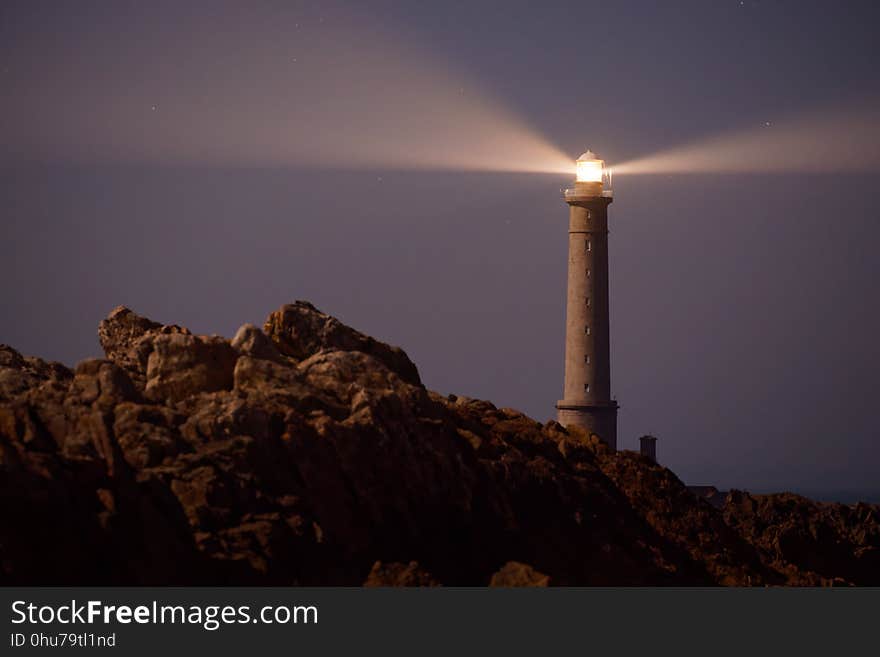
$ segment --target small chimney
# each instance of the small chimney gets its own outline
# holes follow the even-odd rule
[[[657,462],[656,455],[656,446],[657,438],[650,435],[645,435],[639,438],[640,444],[640,454],[655,463]]]

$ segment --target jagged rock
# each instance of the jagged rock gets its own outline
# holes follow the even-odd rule
[[[152,341],[152,349],[148,358],[146,373],[145,395],[150,399],[158,401],[164,400],[177,401],[193,394],[232,389],[237,355],[229,342],[219,337],[208,337],[178,333],[156,336]]]
[[[550,585],[550,578],[546,575],[537,571],[527,564],[512,561],[507,563],[497,572],[492,577],[488,586],[495,587],[546,587]]]
[[[880,507],[866,504],[848,505],[816,502],[790,493],[755,495],[740,491],[730,491],[724,509],[724,517],[727,523],[761,551],[765,560],[787,576],[791,584],[818,585],[840,583],[858,584],[875,586],[880,585]]]
[[[758,585],[783,583],[780,575],[764,564],[754,546],[726,524],[720,513],[707,501],[695,498],[691,492],[671,471],[656,464],[634,452],[626,451],[615,453],[605,449],[599,459],[599,467],[627,497],[631,506],[641,514],[659,535],[663,536],[674,549],[681,550],[677,568],[691,568],[695,577],[702,572],[718,583],[729,585],[743,584]]]
[[[149,357],[153,350],[153,340],[160,335],[178,334],[191,335],[189,330],[175,325],[166,326],[140,316],[124,306],[118,306],[99,325],[98,334],[100,343],[107,357],[128,372],[134,382],[142,389],[145,386]]]
[[[0,367],[20,370],[24,369],[24,359],[20,353],[8,345],[4,344],[0,344]]]
[[[718,490],[715,486],[697,485],[688,485],[688,490],[698,498],[703,499],[716,508],[721,509],[724,507],[727,497],[727,492]]]
[[[386,564],[376,560],[363,586],[368,587],[433,587],[441,585],[428,572],[421,568],[417,562],[412,561],[407,564],[396,562]]]
[[[0,584],[244,584],[519,585],[651,585],[876,583],[880,534],[877,506],[814,505],[807,500],[732,494],[723,512],[691,494],[673,473],[634,454],[612,452],[597,437],[551,422],[541,424],[515,410],[456,395],[442,396],[424,389],[407,354],[347,327],[302,301],[270,314],[265,334],[246,324],[231,342],[152,322],[120,306],[102,323],[98,333],[108,358],[83,361],[74,371],[0,347]]]
[[[356,351],[372,356],[398,375],[402,380],[415,385],[421,385],[417,368],[400,348],[387,345],[348,327],[335,318],[323,313],[306,301],[299,301],[289,304],[270,314],[264,326],[265,332],[281,353],[298,360],[304,360],[322,351]]]
[[[70,391],[73,395],[77,396],[82,403],[89,404],[96,404],[102,408],[112,409],[118,403],[134,400],[139,396],[128,374],[121,368],[111,361],[98,359],[89,359],[79,363],[76,368]]]
[[[0,343],[0,401],[12,399],[46,382],[62,383],[70,379],[73,375],[69,369],[57,362],[48,362],[38,358],[22,356],[19,352],[7,345]]]
[[[192,448],[179,434],[175,425],[178,418],[172,410],[165,407],[130,403],[120,403],[114,410],[113,432],[125,460],[131,468],[139,470],[163,464],[183,453],[191,452]]]
[[[239,354],[249,356],[253,358],[278,362],[282,362],[282,357],[280,353],[266,335],[258,328],[251,324],[244,324],[239,328],[231,342],[231,345]]]

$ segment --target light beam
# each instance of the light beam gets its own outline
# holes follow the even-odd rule
[[[778,121],[769,120],[754,128],[710,138],[615,165],[615,173],[627,175],[665,174],[764,173],[835,173],[880,171],[880,103],[870,102],[847,107],[826,109]]]

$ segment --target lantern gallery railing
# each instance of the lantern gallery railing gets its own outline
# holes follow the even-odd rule
[[[567,198],[580,195],[583,193],[577,189],[571,188],[567,188],[562,190],[561,190],[564,198]],[[602,189],[600,196],[607,198],[614,198],[613,190],[609,189]]]

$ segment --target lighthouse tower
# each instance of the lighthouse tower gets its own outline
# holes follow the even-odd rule
[[[614,450],[617,443],[617,402],[611,398],[610,376],[608,222],[607,209],[612,201],[611,190],[603,190],[604,163],[589,150],[577,160],[577,175],[574,188],[565,190],[564,197],[570,209],[569,228],[569,246],[566,321],[564,396],[556,405],[558,421],[563,425],[574,425],[596,434]]]

